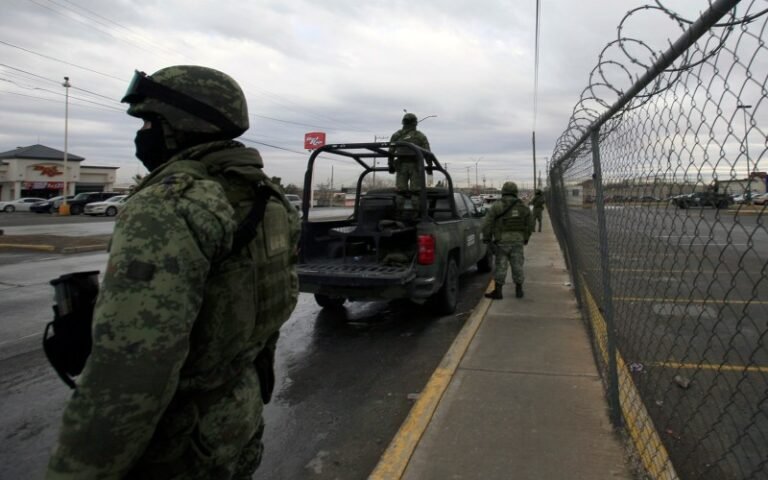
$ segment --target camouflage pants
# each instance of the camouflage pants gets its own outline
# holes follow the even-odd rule
[[[396,187],[398,191],[403,192],[407,191],[416,192],[420,191],[423,187],[422,181],[415,161],[403,161],[398,159],[396,162]]]
[[[512,278],[515,283],[524,284],[524,273],[523,269],[524,263],[524,246],[521,244],[512,244],[510,245],[498,245],[496,250],[495,282],[500,287],[505,284],[508,266],[511,266]]]
[[[536,224],[538,224],[538,231],[541,232],[542,230],[542,219],[543,209],[538,209],[534,208],[533,213],[535,222],[534,225],[534,230],[536,226]]]

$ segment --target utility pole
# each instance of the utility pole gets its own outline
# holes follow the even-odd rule
[[[739,103],[736,108],[741,109],[743,113],[744,125],[744,139],[743,141],[746,158],[747,170],[747,186],[746,199],[751,202],[751,193],[752,191],[750,173],[750,164],[749,151],[748,138],[747,119],[746,110],[753,107],[751,105],[747,105]]]
[[[535,131],[533,131],[532,134],[533,157],[533,165],[534,191],[536,188],[536,148]]]
[[[68,190],[68,92],[71,85],[69,82],[69,77],[65,76],[63,85],[65,88],[65,130],[63,164],[64,173],[63,182],[63,198],[59,210],[59,214],[65,216],[70,214],[69,206],[67,202]]]

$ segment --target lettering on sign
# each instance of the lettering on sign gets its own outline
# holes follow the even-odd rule
[[[321,147],[325,145],[326,135],[324,132],[310,132],[305,134],[304,144],[304,148],[308,150],[313,150]]]
[[[56,165],[35,165],[32,170],[40,171],[41,175],[51,177],[58,176],[64,173],[58,169],[60,168]]]

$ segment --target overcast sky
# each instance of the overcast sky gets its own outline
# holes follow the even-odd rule
[[[326,131],[328,143],[366,142],[389,137],[400,125],[404,109],[426,118],[420,125],[438,158],[447,164],[455,182],[464,187],[468,174],[474,185],[476,162],[479,180],[498,187],[504,180],[532,183],[531,133],[534,128],[535,1],[462,0],[248,0],[2,0],[0,39],[0,152],[37,143],[64,150],[64,76],[70,76],[69,151],[86,158],[84,165],[119,165],[118,182],[128,182],[132,175],[146,172],[134,156],[133,138],[140,121],[125,114],[125,106],[118,103],[135,69],[150,73],[173,64],[196,64],[220,69],[239,81],[248,99],[251,126],[244,138],[272,146],[244,142],[261,150],[268,174],[282,177],[285,183],[302,184],[307,157],[302,145],[305,131]],[[632,0],[541,0],[537,152],[540,170],[565,127],[603,47],[617,36],[617,26],[626,12],[643,4]],[[643,38],[660,49],[680,35],[680,28],[657,13],[628,26],[628,35]],[[358,175],[344,164],[325,162],[315,178],[328,179],[334,164],[334,185],[350,185]],[[678,0],[663,2],[691,19],[708,6],[707,0]]]

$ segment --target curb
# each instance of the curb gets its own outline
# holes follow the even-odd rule
[[[92,245],[88,245],[73,247],[65,247],[61,249],[60,253],[64,254],[79,253],[95,251],[103,250],[107,250],[107,244],[96,244]]]
[[[57,249],[52,245],[43,245],[21,244],[4,244],[0,243],[0,249],[5,248],[18,249],[27,250],[42,251],[53,252]]]
[[[408,415],[367,480],[390,480],[401,479],[417,446],[428,426],[442,398],[471,342],[483,321],[491,305],[491,299],[482,298],[446,353],[419,396]],[[491,291],[492,280],[485,292]]]

